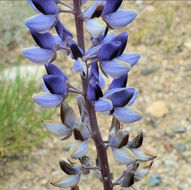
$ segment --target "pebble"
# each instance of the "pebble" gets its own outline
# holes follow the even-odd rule
[[[177,144],[176,148],[177,152],[181,154],[185,151],[186,151],[186,145],[182,143],[178,143],[180,144]]]
[[[152,102],[152,103],[147,105],[146,110],[146,112],[150,114],[154,117],[157,118],[161,118],[169,113],[169,108],[167,104],[165,102],[161,101],[154,101],[156,102]]]
[[[141,70],[142,75],[143,74],[144,75],[148,75],[158,70],[159,69],[158,66],[154,65],[149,65],[145,67]]]
[[[149,182],[148,183],[150,187],[153,187],[158,186],[162,183],[162,179],[160,175],[154,174],[156,175],[152,175],[149,179]]]
[[[184,190],[185,189],[185,185],[183,184],[179,184],[178,187],[179,190]]]
[[[166,159],[165,162],[166,167],[171,168],[176,168],[177,166],[177,162],[173,159]]]
[[[175,125],[177,126],[173,126],[173,131],[176,133],[185,133],[186,132],[186,128],[184,128],[184,127],[180,125]]]

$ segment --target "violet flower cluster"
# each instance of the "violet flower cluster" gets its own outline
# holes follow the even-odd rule
[[[44,65],[46,72],[41,83],[43,92],[34,96],[33,99],[39,106],[47,108],[53,108],[60,107],[60,121],[43,121],[43,126],[53,134],[60,137],[62,142],[72,136],[76,139],[70,144],[69,156],[64,159],[60,160],[60,166],[63,171],[63,175],[58,179],[51,183],[55,186],[65,188],[69,187],[76,188],[82,175],[88,175],[91,169],[98,174],[97,176],[104,185],[104,189],[113,189],[114,185],[119,185],[123,189],[139,189],[136,183],[141,180],[149,173],[154,156],[142,149],[143,137],[142,130],[138,133],[137,137],[129,140],[129,132],[123,128],[123,124],[135,122],[142,118],[142,113],[134,108],[132,106],[138,95],[138,90],[132,87],[127,87],[128,77],[128,73],[140,59],[140,55],[135,53],[125,53],[125,49],[128,41],[128,32],[123,32],[116,36],[113,31],[126,27],[130,23],[136,18],[138,13],[121,9],[122,0],[98,0],[91,1],[86,9],[82,11],[83,4],[88,0],[74,0],[72,5],[60,0],[28,0],[33,9],[38,13],[26,20],[25,24],[28,28],[37,46],[23,50],[22,54],[31,61],[40,64]],[[90,35],[91,46],[85,51],[81,45],[75,41],[72,33],[65,27],[61,21],[61,14],[74,14],[74,17],[85,23],[87,31]],[[64,56],[70,56],[73,61],[73,69],[81,75],[82,83],[82,90],[73,86],[68,78],[56,64],[57,52],[62,52]],[[112,148],[113,156],[118,164],[124,165],[124,170],[121,176],[117,180],[113,181],[109,170],[109,166],[100,164],[105,162],[104,158],[98,153],[99,145],[95,139],[100,139],[101,148],[106,152],[108,148]],[[97,133],[93,132],[97,124],[94,112],[100,112],[108,116],[112,116],[112,122],[106,142],[99,135],[99,128],[96,128]],[[95,167],[88,156],[88,142],[90,138],[94,139],[97,150],[98,157]],[[72,93],[78,94],[77,101],[81,117],[78,120],[74,111],[67,102],[67,98]],[[105,87],[105,79],[112,78],[112,81],[108,88]],[[150,162],[141,168],[143,162]],[[51,34],[54,28],[57,34]],[[77,28],[77,33],[80,34],[80,28]],[[73,161],[77,159],[79,162]],[[78,15],[79,11],[82,14]]]

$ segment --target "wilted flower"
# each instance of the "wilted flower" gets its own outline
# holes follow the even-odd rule
[[[125,133],[125,131],[118,130],[113,134],[112,134],[114,129],[115,132],[115,127],[110,133],[110,135],[112,138],[110,136],[109,140],[109,144],[112,148],[114,158],[118,163],[123,164],[130,164],[136,161],[140,161],[145,162],[155,159],[157,157],[145,151],[141,148],[140,147],[142,144],[143,138],[143,134],[141,131],[132,141],[128,142],[127,143],[128,139],[127,136],[124,135]],[[121,139],[119,139],[119,133],[123,134],[123,136],[125,136]],[[117,145],[119,146],[112,146],[114,145],[118,144]],[[113,143],[114,141],[115,143],[115,144]]]

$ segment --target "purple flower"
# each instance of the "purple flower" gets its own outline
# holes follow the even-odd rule
[[[37,32],[45,32],[51,29],[56,23],[57,18],[59,11],[59,10],[55,1],[56,0],[47,0],[49,1],[41,0],[28,0],[28,1],[35,11],[39,12],[41,14],[36,15],[31,17],[25,21],[25,25],[31,30],[33,30]]]
[[[42,83],[43,88],[45,92],[44,93],[33,97],[33,100],[38,104],[43,107],[55,107],[61,104],[61,103],[64,99],[66,95],[67,97],[68,80],[64,73],[56,66],[53,64],[50,63],[45,65],[45,66],[47,73],[48,74],[43,76],[44,83]]]
[[[96,111],[101,112],[108,112],[106,113],[110,115],[112,114],[120,121],[125,123],[129,123],[137,121],[141,119],[142,117],[142,113],[130,107],[135,101],[138,94],[138,91],[133,88],[126,88],[127,79],[127,75],[126,75],[116,79],[114,79],[109,87],[109,88],[104,95],[95,102],[95,107]],[[108,108],[106,105],[107,102]]]
[[[106,42],[102,41],[104,42],[100,49],[98,51],[98,58],[101,63],[101,68],[104,73],[109,75],[114,78],[118,78],[122,76],[127,74],[130,70],[132,66],[134,66],[137,62],[139,60],[140,56],[139,54],[123,54],[124,51],[126,46],[128,37],[128,33],[124,32],[115,37],[111,37],[113,36],[107,38]]]
[[[136,12],[128,11],[119,8],[122,2],[122,0],[109,0],[103,1],[105,0],[101,1],[95,1],[84,11],[83,16],[87,21],[86,22],[86,26],[87,30],[94,38],[98,38],[100,36],[104,33],[106,29],[106,25],[111,28],[114,29],[118,29],[122,28],[126,26],[130,23],[136,18],[137,14]]]
[[[53,34],[47,32],[42,34],[35,31],[31,30],[31,33],[33,38],[39,47],[36,47],[28,48],[22,51],[22,54],[27,58],[33,62],[38,63],[44,63],[42,64],[53,62],[56,58],[56,51],[63,47],[64,47],[64,45],[59,36],[55,35],[51,35]]]

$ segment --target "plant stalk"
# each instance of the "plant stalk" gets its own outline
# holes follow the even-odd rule
[[[92,137],[96,147],[98,157],[99,165],[101,171],[104,189],[105,190],[112,190],[112,181],[108,160],[107,151],[102,138],[98,125],[94,105],[88,100],[87,95],[87,90],[89,82],[88,76],[86,77],[81,76],[82,85],[85,103],[88,114],[90,125],[90,126],[92,133]],[[81,9],[81,0],[73,0],[75,16],[75,20],[77,37],[77,41],[79,46],[84,50],[85,50],[84,38],[83,21]]]

